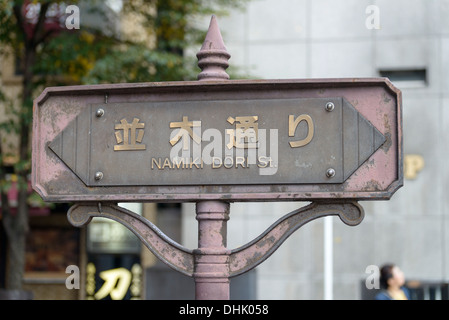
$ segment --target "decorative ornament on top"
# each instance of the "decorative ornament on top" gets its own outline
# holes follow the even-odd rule
[[[213,15],[211,19],[208,31],[200,51],[196,55],[198,59],[198,65],[202,70],[198,75],[198,80],[227,80],[231,77],[225,71],[229,66],[228,60],[231,56],[227,51],[223,41],[215,15]]]

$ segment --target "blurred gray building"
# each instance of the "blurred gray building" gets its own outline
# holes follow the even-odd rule
[[[266,261],[256,268],[256,299],[361,299],[364,281],[372,274],[366,272],[369,266],[380,266],[386,262],[392,262],[400,266],[407,278],[422,281],[448,282],[449,277],[449,169],[446,162],[449,156],[449,17],[449,0],[251,0],[244,10],[235,10],[225,17],[217,17],[224,40],[231,57],[230,62],[232,69],[242,71],[254,78],[272,79],[293,78],[373,77],[386,76],[403,92],[405,175],[404,186],[389,201],[361,202],[365,210],[365,220],[357,227],[348,227],[336,217],[316,220],[299,229]],[[283,215],[306,203],[232,203],[228,226],[228,248],[233,249],[252,240]],[[196,248],[197,236],[193,205],[183,205],[182,242],[186,247]]]

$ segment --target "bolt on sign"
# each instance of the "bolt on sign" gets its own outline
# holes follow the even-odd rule
[[[256,80],[201,81],[54,87],[48,88],[35,100],[34,109],[33,165],[32,180],[34,187],[44,200],[57,202],[82,201],[196,201],[204,200],[257,201],[332,199],[388,199],[402,184],[401,92],[385,78],[364,79]]]

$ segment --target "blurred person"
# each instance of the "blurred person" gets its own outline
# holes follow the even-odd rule
[[[387,264],[381,267],[380,274],[380,284],[383,289],[380,293],[376,295],[375,300],[410,300],[410,293],[408,289],[404,287],[405,281],[404,273],[402,271],[399,267],[393,264]]]

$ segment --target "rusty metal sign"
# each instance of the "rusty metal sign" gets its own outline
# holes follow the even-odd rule
[[[367,79],[246,81],[128,84],[47,88],[35,102],[33,153],[33,185],[45,201],[195,201],[205,199],[226,199],[230,201],[255,201],[304,200],[337,198],[360,199],[388,199],[402,184],[401,97],[400,92],[387,79]]]

